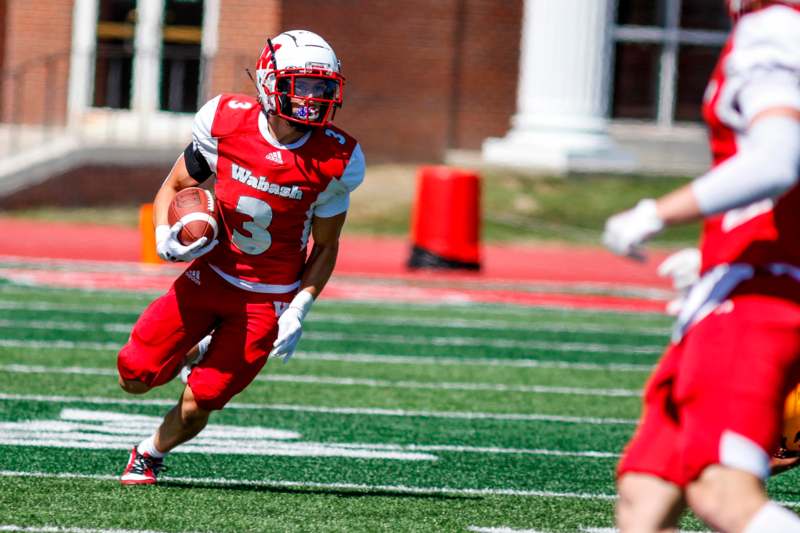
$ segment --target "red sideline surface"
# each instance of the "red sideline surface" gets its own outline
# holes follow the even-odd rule
[[[653,253],[647,263],[638,263],[617,257],[599,247],[492,245],[482,246],[482,270],[478,273],[442,271],[409,271],[405,265],[410,253],[410,244],[404,238],[345,236],[342,240],[336,275],[347,279],[339,287],[333,282],[325,292],[328,297],[340,296],[352,289],[358,278],[366,280],[390,279],[412,286],[388,291],[385,285],[376,293],[377,297],[391,297],[390,291],[402,300],[403,294],[423,290],[432,301],[458,300],[461,293],[465,301],[491,301],[517,303],[590,306],[659,311],[663,309],[663,297],[650,298],[566,294],[557,292],[560,285],[566,289],[579,285],[614,288],[627,287],[635,289],[668,289],[670,284],[656,275],[656,266],[665,254]],[[41,223],[0,217],[0,255],[44,259],[135,262],[139,260],[140,238],[138,230],[125,227],[62,223]],[[451,283],[460,288],[457,295],[446,288]],[[546,291],[538,291],[529,284],[548,287]],[[527,285],[524,291],[515,290],[515,285]],[[492,286],[483,291],[481,285]],[[425,297],[417,294],[415,301]],[[167,275],[175,276],[171,268]]]

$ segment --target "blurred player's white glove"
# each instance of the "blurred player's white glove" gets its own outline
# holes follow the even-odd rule
[[[648,239],[663,230],[664,224],[657,212],[655,199],[643,199],[632,209],[614,215],[606,221],[603,237],[603,242],[605,246],[618,255],[622,255],[641,260],[645,258],[641,245]]]
[[[180,261],[185,262],[191,261],[199,257],[212,250],[219,242],[217,238],[206,246],[207,238],[202,237],[188,246],[181,244],[178,238],[183,225],[179,220],[171,228],[167,225],[161,225],[157,226],[155,231],[156,241],[156,247],[159,257],[167,261],[176,262]]]
[[[183,384],[188,384],[188,379],[192,369],[202,361],[209,348],[212,339],[212,335],[207,335],[196,345],[197,351],[193,355],[191,350],[187,355],[183,365],[179,372],[179,377]]]
[[[668,314],[676,316],[678,315],[692,285],[699,279],[699,275],[701,264],[701,254],[699,249],[695,248],[685,248],[668,256],[658,267],[658,275],[667,278],[671,278],[673,287],[678,293],[674,299],[667,303],[666,309]]]
[[[313,296],[307,291],[301,290],[294,298],[278,319],[278,335],[273,345],[273,349],[270,353],[270,357],[282,359],[285,364],[291,358],[300,339],[302,334],[302,322],[309,311],[314,300]]]

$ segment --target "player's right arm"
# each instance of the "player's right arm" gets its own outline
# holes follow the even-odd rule
[[[158,255],[164,260],[173,262],[182,261],[191,261],[210,251],[219,243],[217,239],[207,244],[207,238],[203,237],[188,245],[182,244],[178,238],[183,224],[179,221],[170,227],[168,220],[169,206],[179,191],[188,187],[197,186],[200,182],[191,175],[186,165],[184,155],[181,155],[162,184],[157,193],[154,202],[154,215],[156,246]]]
[[[189,174],[185,160],[185,155],[181,154],[176,161],[166,178],[157,192],[154,201],[153,215],[155,227],[168,224],[168,212],[169,206],[177,193],[181,190],[190,187],[197,186],[201,183]]]
[[[743,21],[737,31],[735,48],[725,63],[727,80],[715,108],[721,119],[737,133],[738,151],[735,155],[692,182],[656,200],[644,199],[632,209],[611,217],[606,224],[604,242],[615,253],[635,257],[640,256],[640,245],[666,226],[695,220],[749,205],[760,200],[777,198],[798,183],[800,163],[800,47],[797,31],[798,19],[789,20],[781,19],[769,21],[772,26],[752,26],[762,19],[750,19],[750,25]]]
[[[162,259],[170,261],[190,261],[210,251],[218,241],[206,243],[206,239],[202,238],[187,246],[182,245],[177,237],[181,229],[180,222],[170,227],[168,221],[169,206],[179,191],[189,187],[198,186],[216,171],[216,142],[211,133],[211,129],[220,97],[216,97],[203,106],[195,117],[193,125],[192,141],[178,158],[156,194],[153,212],[157,250],[158,254]],[[213,160],[214,168],[208,163]]]
[[[199,185],[216,171],[217,143],[211,131],[221,96],[216,96],[205,104],[195,115],[192,127],[192,141],[178,158],[157,193],[154,202],[154,222],[157,228],[160,224],[166,225],[168,219],[167,215],[169,206],[176,193],[185,188]]]

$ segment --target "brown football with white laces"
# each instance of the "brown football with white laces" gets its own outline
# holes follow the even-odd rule
[[[168,208],[168,221],[171,228],[178,221],[182,222],[183,226],[178,238],[183,245],[189,245],[203,237],[207,237],[206,245],[217,238],[218,232],[218,224],[216,210],[216,202],[212,192],[198,187],[189,187],[178,192]]]

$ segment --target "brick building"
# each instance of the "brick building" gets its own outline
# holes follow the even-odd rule
[[[332,44],[342,61],[347,82],[345,104],[336,121],[359,137],[372,159],[413,160],[439,160],[448,147],[478,147],[485,136],[503,134],[514,107],[521,1],[441,0],[432,3],[424,0],[357,2],[349,0],[103,0],[4,0],[0,30],[4,36],[0,64],[3,71],[3,122],[68,123],[70,113],[78,115],[95,110],[147,110],[153,113],[192,112],[200,101],[222,91],[254,91],[244,69],[252,68],[266,37],[290,28],[304,28],[320,33]]]
[[[285,29],[305,28],[322,34],[339,53],[346,78],[345,104],[335,121],[360,139],[371,162],[388,161],[437,162],[455,151],[478,151],[487,138],[505,135],[517,108],[521,42],[526,1],[546,8],[567,5],[560,0],[257,0],[0,0],[0,157],[12,158],[47,141],[49,155],[26,155],[26,162],[60,153],[76,159],[71,166],[98,160],[110,164],[108,153],[122,161],[131,158],[108,149],[108,145],[146,148],[163,159],[188,139],[192,112],[206,99],[221,91],[254,91],[244,69],[252,68],[266,37]],[[640,140],[643,134],[628,125],[643,123],[662,137],[697,121],[704,82],[729,27],[722,0],[596,0],[615,12],[608,17],[611,46],[606,62],[612,70],[603,89],[613,127]],[[551,42],[555,57],[564,43]],[[4,173],[23,167],[12,161]],[[52,168],[34,172],[45,176]]]

